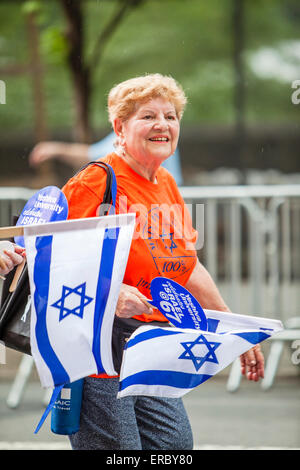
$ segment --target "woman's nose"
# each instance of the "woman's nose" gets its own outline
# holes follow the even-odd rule
[[[167,129],[169,124],[165,117],[163,116],[159,117],[157,117],[154,124],[155,128],[160,129]]]

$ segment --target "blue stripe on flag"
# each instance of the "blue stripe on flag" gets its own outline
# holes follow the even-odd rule
[[[191,374],[177,371],[152,370],[147,370],[132,375],[123,379],[120,383],[119,387],[119,391],[121,391],[132,385],[151,385],[160,386],[158,385],[167,386],[183,389],[193,388],[199,385],[209,379],[213,375],[203,374]]]
[[[208,323],[207,330],[208,332],[212,332],[215,333],[217,329],[218,325],[220,321],[220,320],[215,319],[211,318],[207,318],[207,325]]]
[[[120,230],[120,226],[116,228],[107,228],[105,229],[99,273],[98,279],[96,299],[95,304],[95,310],[93,332],[93,354],[97,365],[98,373],[105,373],[102,361],[100,349],[100,343],[103,338],[101,338],[101,329],[108,297],[110,292],[112,273],[114,264],[116,248]]]
[[[35,308],[37,317],[35,329],[36,340],[39,351],[44,361],[49,368],[55,385],[64,384],[69,382],[70,378],[57,356],[51,345],[48,334],[46,321],[48,301],[51,258],[52,244],[52,236],[45,236],[43,237],[37,237],[35,243],[37,251],[35,261],[33,274],[35,287],[34,298]]]
[[[245,332],[243,333],[231,333],[233,334],[240,337],[244,339],[252,344],[256,344],[263,341],[271,336],[263,332]]]
[[[142,333],[138,334],[133,338],[126,343],[125,348],[126,349],[127,349],[145,340],[147,340],[155,338],[162,336],[178,334],[182,334],[182,332],[171,331],[169,330],[164,330],[163,328],[160,328],[156,329],[152,329]]]

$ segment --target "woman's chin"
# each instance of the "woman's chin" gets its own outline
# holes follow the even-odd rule
[[[151,152],[151,156],[148,157],[153,159],[157,160],[160,160],[161,163],[167,159],[173,154],[168,151],[167,153],[164,149],[164,151],[159,151]]]

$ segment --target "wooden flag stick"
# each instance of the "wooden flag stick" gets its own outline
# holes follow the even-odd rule
[[[23,226],[12,226],[10,227],[0,227],[0,239],[8,239],[15,236],[20,236],[24,235],[24,230]]]
[[[152,309],[156,307],[154,307],[149,302],[148,304],[147,300],[142,297],[139,297],[140,300],[148,307]]]
[[[9,288],[9,292],[14,292],[17,286],[17,284],[22,273],[25,263],[25,258],[21,263],[21,264],[17,266],[14,276],[14,277],[11,284]]]

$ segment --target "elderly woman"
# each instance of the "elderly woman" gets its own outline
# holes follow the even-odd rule
[[[204,308],[229,311],[209,274],[199,261],[191,241],[195,242],[197,234],[191,225],[190,219],[184,218],[186,226],[183,231],[178,230],[183,218],[175,210],[172,221],[164,217],[164,207],[180,207],[184,212],[184,203],[173,177],[160,165],[175,152],[178,141],[181,120],[186,102],[186,98],[182,89],[173,78],[156,74],[152,74],[127,80],[114,87],[110,92],[108,98],[109,119],[117,136],[116,151],[100,160],[111,165],[116,175],[117,183],[117,194],[116,213],[135,210],[138,216],[125,274],[116,309],[115,328],[123,329],[131,322],[137,326],[147,322],[160,322],[167,325],[167,321],[161,313],[147,305],[145,299],[150,296],[150,283],[153,278],[159,276],[171,277],[184,286],[194,295]],[[116,399],[118,388],[118,377],[94,376],[85,379],[80,430],[70,438],[73,449],[104,449],[108,450],[125,449],[192,449],[193,445],[190,425],[182,401],[178,399],[173,399],[139,396]],[[62,189],[68,200],[70,218],[91,217],[98,215],[106,184],[106,172],[94,164],[86,168],[73,177]],[[263,376],[263,357],[258,346],[241,357],[242,371],[251,381]],[[178,270],[166,269],[166,261],[172,264]]]

